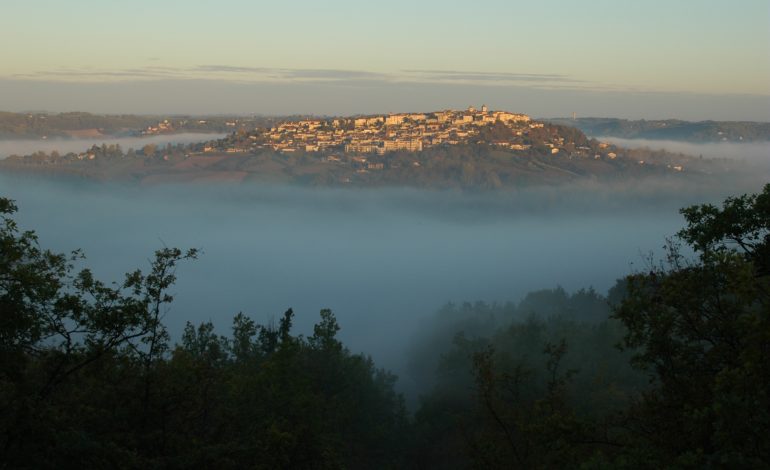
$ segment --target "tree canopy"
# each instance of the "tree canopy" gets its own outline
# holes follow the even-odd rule
[[[0,198],[0,313],[0,440],[4,466],[39,468],[82,467],[93,468],[199,467],[234,468],[372,468],[397,467],[406,419],[402,398],[393,390],[395,376],[376,368],[369,357],[350,353],[335,337],[339,327],[331,310],[322,310],[312,337],[291,334],[293,311],[289,308],[276,327],[259,325],[242,313],[234,317],[232,337],[217,336],[211,323],[186,327],[179,344],[173,345],[162,320],[173,297],[167,291],[175,283],[178,263],[197,257],[197,251],[165,248],[156,252],[147,274],[137,270],[126,275],[122,283],[109,285],[95,279],[89,269],[74,270],[82,255],[78,252],[63,256],[40,248],[34,232],[21,232],[11,217],[17,208],[12,201]]]

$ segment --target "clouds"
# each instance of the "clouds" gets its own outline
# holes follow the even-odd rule
[[[119,69],[98,69],[91,67],[76,68],[72,67],[64,67],[34,71],[35,72],[14,74],[9,78],[20,80],[43,80],[77,82],[104,82],[122,80],[165,79],[175,79],[184,78],[183,69],[160,66],[147,66]]]
[[[430,70],[408,69],[390,73],[348,69],[298,68],[281,68],[219,64],[203,64],[190,67],[166,67],[154,65],[120,69],[102,69],[69,67],[41,70],[30,73],[16,74],[10,77],[16,79],[39,80],[84,81],[92,82],[130,80],[167,79],[196,79],[259,83],[270,82],[340,83],[348,85],[378,83],[459,84],[481,84],[489,86],[534,86],[538,87],[567,86],[576,87],[599,86],[564,74],[542,73],[525,73],[498,71],[444,70]],[[157,62],[158,58],[153,58],[152,62]]]
[[[493,72],[482,72],[447,70],[404,70],[403,72],[429,81],[450,82],[519,83],[523,82],[528,83],[586,83],[582,80],[578,80],[562,74],[543,74],[521,73]]]
[[[350,82],[360,87],[380,82],[447,84],[486,84],[490,86],[526,86],[551,89],[580,88],[665,92],[736,93],[769,95],[770,71],[766,0],[745,0],[740,7],[726,8],[723,2],[701,0],[696,8],[688,3],[580,2],[563,0],[548,2],[487,2],[483,8],[468,2],[354,2],[347,0],[320,2],[190,2],[184,3],[140,0],[107,8],[92,1],[74,0],[66,3],[48,1],[42,10],[38,2],[4,2],[0,38],[4,44],[2,78],[96,82],[169,78],[227,80],[234,82],[264,83],[277,80],[335,84]],[[173,64],[174,70],[147,67]]]

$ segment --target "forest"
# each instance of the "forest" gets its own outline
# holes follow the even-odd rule
[[[427,319],[410,347],[409,373],[419,383],[420,395],[411,401],[397,391],[397,377],[364,354],[351,352],[336,335],[342,327],[331,310],[322,308],[311,334],[294,331],[295,312],[289,307],[275,323],[259,324],[244,312],[234,314],[229,332],[216,331],[213,323],[188,324],[175,340],[165,324],[177,276],[202,253],[197,250],[165,247],[155,252],[148,269],[129,272],[118,282],[100,281],[83,263],[83,252],[57,253],[42,247],[35,232],[21,230],[15,219],[17,203],[0,197],[0,466],[7,468],[594,468],[767,468],[770,464],[770,287],[770,183],[758,194],[729,197],[719,206],[706,203],[681,209],[686,225],[667,244],[665,256],[619,280],[605,295],[588,288],[571,293],[559,288],[531,292],[517,303],[447,303]]]

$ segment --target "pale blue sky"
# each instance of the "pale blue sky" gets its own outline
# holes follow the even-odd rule
[[[329,95],[344,101],[347,89],[368,88],[364,104],[333,101],[324,107],[308,103],[307,112],[375,112],[407,97],[410,87],[433,86],[448,93],[424,105],[443,107],[459,99],[487,96],[493,104],[531,89],[545,100],[541,109],[524,110],[537,115],[555,107],[543,91],[552,90],[552,96],[584,96],[574,103],[579,114],[612,113],[625,116],[655,114],[655,110],[597,107],[596,99],[648,95],[668,104],[652,117],[709,115],[710,110],[692,107],[693,95],[722,100],[716,110],[735,118],[770,120],[760,105],[770,103],[770,4],[769,0],[697,1],[540,0],[530,2],[491,0],[479,3],[393,0],[388,2],[334,1],[263,2],[232,0],[213,2],[167,0],[120,2],[81,0],[4,0],[0,17],[0,106],[24,109],[80,109],[113,112],[189,112],[193,111],[274,113],[302,111],[302,102],[285,101],[276,103],[268,93],[276,86],[294,88],[304,97],[310,87],[326,88]],[[160,87],[183,80],[199,84],[193,94],[163,101],[167,109],[158,109],[157,96],[141,91],[151,82],[165,82]],[[125,98],[137,93],[130,109],[120,100],[88,102],[88,90],[94,87],[110,88]],[[228,95],[241,94],[243,107],[225,107],[210,98],[193,107],[207,89]],[[734,95],[736,109],[723,109],[724,101]],[[72,89],[70,97],[55,94],[64,84]],[[80,107],[66,98],[83,97]]]

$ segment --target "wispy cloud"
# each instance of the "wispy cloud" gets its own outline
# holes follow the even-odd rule
[[[386,74],[365,71],[345,70],[322,69],[286,69],[282,71],[290,78],[301,79],[317,79],[340,80],[349,80],[353,79],[366,80],[381,80],[391,78]]]
[[[274,69],[261,67],[247,67],[223,65],[199,65],[189,69],[183,69],[193,72],[209,73],[213,72],[220,73],[218,72],[231,73],[270,73],[278,69]]]
[[[184,74],[180,70],[169,67],[152,66],[148,67],[107,70],[81,69],[65,68],[37,71],[25,74],[14,74],[12,78],[29,79],[46,79],[81,80],[100,81],[112,79],[148,79],[171,78],[183,78]]]
[[[388,73],[359,70],[304,68],[281,68],[219,64],[202,64],[189,67],[168,67],[153,65],[121,69],[97,69],[89,68],[79,69],[70,67],[38,71],[26,74],[16,74],[11,78],[22,79],[84,81],[191,79],[217,80],[243,82],[285,82],[371,85],[380,83],[461,84],[476,84],[488,86],[525,86],[541,88],[580,88],[591,87],[590,83],[563,74],[446,70],[429,70],[409,69]]]
[[[560,82],[581,83],[582,81],[560,74],[544,74],[497,72],[457,71],[455,70],[403,70],[404,73],[414,77],[420,77],[426,80],[445,81],[459,81],[472,82],[476,81],[485,82],[533,82],[537,83],[550,82]]]
[[[262,75],[280,79],[303,80],[351,80],[353,79],[364,80],[374,79],[379,80],[390,78],[389,75],[380,73],[356,70],[327,69],[285,68],[249,67],[222,65],[200,65],[191,69],[193,72],[212,73],[221,73],[236,74],[258,76]]]

